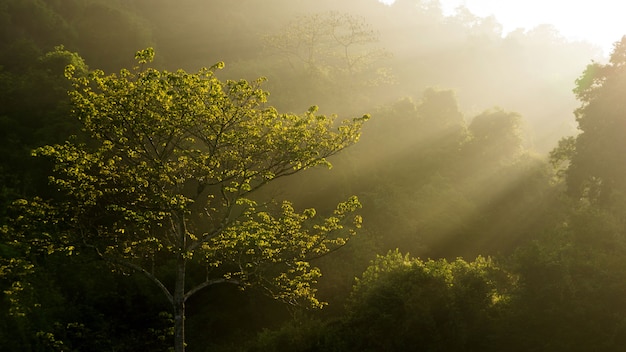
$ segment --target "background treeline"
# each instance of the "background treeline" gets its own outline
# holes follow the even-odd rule
[[[359,143],[333,159],[333,170],[313,170],[286,180],[270,192],[303,208],[313,206],[322,212],[354,193],[363,202],[363,230],[341,250],[318,260],[325,276],[319,282],[319,296],[330,304],[319,313],[290,310],[255,291],[243,292],[228,287],[208,290],[188,302],[187,338],[190,351],[226,350],[277,351],[502,351],[620,351],[626,339],[626,263],[624,235],[624,110],[624,45],[617,46],[609,62],[591,44],[567,41],[553,28],[546,26],[504,35],[496,18],[480,18],[461,8],[454,16],[444,16],[437,1],[399,0],[390,8],[374,0],[329,1],[67,0],[1,0],[0,5],[0,210],[4,224],[19,220],[9,204],[19,198],[53,196],[46,179],[51,166],[29,157],[34,147],[82,137],[78,123],[69,119],[68,83],[62,72],[69,62],[80,69],[99,68],[111,73],[134,65],[133,54],[141,48],[155,47],[158,68],[195,70],[225,60],[226,68],[219,75],[229,79],[268,77],[269,103],[282,111],[302,112],[315,103],[324,112],[349,117],[372,113]],[[11,233],[3,226],[1,248],[0,349],[42,351],[167,350],[171,333],[166,303],[142,277],[120,275],[90,255],[68,256],[10,246]],[[35,267],[19,266],[22,257]]]

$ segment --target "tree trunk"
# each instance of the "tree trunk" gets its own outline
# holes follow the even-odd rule
[[[182,252],[177,259],[177,267],[175,287],[173,297],[174,325],[174,352],[185,352],[185,335],[184,331],[185,317],[185,274],[186,260]]]

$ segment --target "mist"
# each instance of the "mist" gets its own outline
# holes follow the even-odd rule
[[[362,205],[363,225],[343,248],[311,261],[323,274],[316,283],[318,297],[329,304],[319,312],[278,304],[256,289],[212,288],[188,302],[187,351],[310,351],[314,350],[371,351],[434,350],[617,351],[626,337],[623,297],[626,274],[623,169],[622,118],[624,111],[616,96],[623,89],[619,45],[610,59],[593,43],[569,40],[549,24],[505,34],[496,17],[479,17],[463,7],[445,14],[439,1],[399,0],[387,5],[377,0],[226,1],[168,0],[96,1],[7,0],[0,10],[0,91],[0,135],[3,233],[0,253],[7,264],[18,257],[10,228],[17,218],[11,204],[20,199],[56,199],[48,182],[50,164],[31,161],[31,149],[72,139],[90,142],[71,115],[63,69],[68,62],[82,69],[101,69],[108,74],[138,65],[133,58],[138,49],[155,48],[155,69],[196,71],[223,61],[226,66],[215,75],[223,80],[267,78],[260,88],[269,92],[267,104],[282,113],[304,114],[312,105],[338,121],[370,114],[357,144],[329,158],[332,168],[317,167],[279,180],[254,196],[261,204],[265,199],[291,200],[298,211],[314,207],[321,216],[333,216],[333,205],[357,195]],[[167,350],[169,341],[167,306],[139,274],[119,274],[90,255],[41,257],[28,251],[42,272],[31,276],[0,276],[5,293],[19,281],[28,287],[19,302],[29,313],[14,314],[8,292],[3,299],[0,345],[10,349],[55,350],[64,343],[75,351],[105,348]]]

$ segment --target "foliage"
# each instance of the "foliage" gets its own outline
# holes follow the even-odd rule
[[[501,108],[496,110],[486,111],[473,118],[468,128],[473,137],[471,144],[473,155],[481,156],[484,161],[502,162],[506,162],[517,157],[522,150],[522,145],[521,126],[522,120],[520,115],[516,113],[503,111]]]
[[[53,51],[32,58],[32,66],[25,72],[4,71],[0,68],[1,81],[0,86],[1,95],[0,102],[0,151],[4,156],[0,162],[0,178],[2,182],[0,189],[0,215],[4,212],[13,200],[21,197],[47,194],[46,165],[32,160],[30,153],[31,149],[50,143],[60,143],[72,134],[78,134],[80,130],[78,123],[68,117],[70,108],[67,93],[70,85],[63,76],[65,66],[71,64],[75,66],[77,75],[84,75],[88,68],[78,55],[67,50],[62,46],[58,46]]]
[[[301,17],[294,20],[279,33],[266,38],[266,45],[287,61],[294,70],[302,66],[306,71],[313,75],[317,74],[334,75],[342,73],[347,74],[355,74],[367,69],[371,69],[372,65],[389,55],[382,49],[369,47],[374,43],[378,42],[377,34],[361,19],[352,15],[332,12]]]
[[[489,258],[478,257],[474,262],[467,262],[459,258],[453,261],[439,260],[422,260],[403,255],[397,250],[377,257],[357,281],[347,306],[347,312],[341,319],[320,324],[316,319],[285,327],[281,330],[261,335],[256,346],[261,352],[278,350],[275,346],[290,346],[290,351],[403,351],[419,349],[434,351],[471,351],[490,350],[500,322],[515,284],[514,278]]]
[[[623,204],[626,186],[624,182],[626,171],[624,167],[623,156],[626,151],[626,143],[622,135],[626,122],[623,112],[626,108],[621,97],[626,90],[626,72],[623,52],[626,45],[626,37],[616,44],[609,63],[604,65],[597,63],[590,64],[578,80],[574,91],[581,105],[575,112],[580,134],[568,142],[562,142],[552,155],[555,161],[566,155],[570,159],[564,174],[567,182],[568,192],[574,197],[584,199],[594,204],[611,205]]]
[[[363,104],[366,93],[378,86],[387,85],[395,80],[388,66],[388,60],[391,56],[390,52],[380,47],[378,34],[364,18],[346,13],[330,11],[303,16],[299,16],[274,33],[264,36],[263,41],[269,65],[274,68],[270,83],[289,91],[287,104],[284,99],[278,101],[290,108],[297,107],[299,102],[292,102],[312,95],[330,103],[340,109],[346,110],[346,101],[351,101],[350,110]],[[299,85],[291,86],[291,81],[298,81]]]
[[[50,52],[31,58],[31,66],[25,71],[3,71],[0,67],[2,97],[0,127],[2,139],[0,151],[4,156],[0,164],[0,177],[2,181],[0,197],[0,290],[3,294],[1,302],[3,318],[7,323],[7,333],[16,335],[11,349],[28,349],[29,344],[34,343],[28,333],[28,329],[46,329],[52,324],[45,318],[33,318],[53,313],[54,309],[40,308],[47,303],[58,304],[59,297],[47,275],[53,275],[44,267],[46,262],[41,258],[56,251],[61,252],[71,251],[71,248],[57,247],[52,239],[56,234],[58,227],[52,219],[54,211],[36,198],[31,203],[15,200],[22,197],[38,195],[43,196],[49,195],[47,183],[47,164],[33,161],[30,157],[30,149],[46,143],[60,142],[73,133],[79,132],[77,125],[68,119],[69,107],[66,93],[69,85],[63,74],[64,67],[69,64],[75,65],[77,75],[86,74],[87,67],[79,56],[66,50],[62,45]],[[48,295],[42,295],[38,287],[48,287]],[[33,233],[36,226],[39,233]]]
[[[173,314],[158,315],[169,308],[148,276],[154,274],[170,292],[175,290],[176,260],[170,255],[176,246],[160,242],[174,207],[156,209],[147,166],[134,176],[126,172],[135,155],[110,165],[105,162],[126,145],[120,142],[106,152],[100,142],[88,139],[71,113],[67,92],[72,82],[62,76],[66,64],[74,65],[74,79],[89,71],[76,50],[92,65],[109,73],[134,64],[132,54],[138,47],[156,46],[158,67],[193,70],[221,59],[230,63],[219,77],[268,77],[272,98],[255,109],[264,110],[270,102],[281,111],[304,111],[312,100],[325,110],[349,115],[379,109],[356,146],[330,158],[334,171],[316,170],[275,178],[233,206],[232,225],[215,247],[198,249],[192,259],[186,259],[186,293],[209,278],[265,287],[271,295],[294,302],[295,291],[315,292],[316,299],[330,304],[312,322],[299,320],[278,331],[265,331],[261,350],[347,350],[360,335],[348,326],[342,306],[353,282],[374,255],[397,247],[426,258],[507,254],[522,246],[505,264],[518,280],[492,337],[493,346],[482,346],[481,350],[616,351],[626,342],[623,319],[624,218],[620,126],[624,45],[619,45],[606,65],[599,50],[583,42],[570,42],[549,25],[504,34],[496,18],[477,16],[462,8],[445,17],[438,1],[397,0],[391,7],[374,0],[231,1],[227,0],[3,0],[0,5],[0,295],[0,350],[166,350],[176,318]],[[186,301],[189,350],[211,349],[227,340],[230,350],[245,349],[244,339],[286,318],[290,310],[253,290],[240,291],[234,286],[216,286],[196,293]],[[358,194],[366,224],[339,254],[301,263],[284,261],[281,240],[272,236],[275,229],[299,234],[290,251],[307,241],[333,212],[333,204]],[[54,158],[29,158],[32,148],[60,145],[58,153],[84,151],[67,170],[88,172],[90,177],[111,173],[102,185],[89,178],[87,190],[67,195],[46,183]],[[195,237],[209,231],[222,214],[220,186],[206,186],[185,217]],[[568,137],[551,153],[574,199],[562,198],[562,187],[543,159],[525,148],[548,152],[561,136],[576,133],[571,112],[577,105],[570,86],[591,59],[595,60],[576,82],[580,136]],[[151,63],[152,52],[143,50],[126,81],[134,84]],[[200,183],[183,182],[179,205],[192,198]],[[164,138],[173,125],[137,118]],[[282,272],[301,279],[302,286],[280,290]],[[176,154],[180,167],[199,162],[192,152]],[[251,226],[256,241],[243,240],[233,228]],[[62,170],[54,176],[71,186],[83,181]],[[89,208],[76,207],[81,195],[96,194]],[[227,261],[210,251],[235,240],[237,245],[222,252]],[[123,258],[126,266],[101,262],[95,247],[110,260]],[[479,128],[475,114],[493,118],[489,128]],[[87,243],[75,232],[79,228],[107,233],[103,237],[86,232]],[[238,266],[252,262],[263,265],[242,275]],[[155,72],[166,85],[177,72]],[[294,203],[268,202],[276,193]],[[520,140],[522,119],[531,139]],[[331,239],[349,238],[344,228]],[[132,264],[147,271],[133,276]],[[380,315],[393,322],[408,318],[385,315]],[[496,103],[505,108],[480,112]],[[199,214],[209,206],[214,218]],[[146,99],[152,112],[159,101]],[[148,227],[150,220],[160,221],[161,226]],[[302,207],[316,207],[316,216]],[[241,150],[255,149],[245,141]],[[144,91],[164,92],[144,85]],[[128,185],[132,192],[115,192]],[[115,124],[99,119],[108,128]],[[191,142],[192,149],[206,150]]]
[[[319,165],[331,166],[326,159],[358,140],[360,127],[367,116],[342,123],[333,131],[333,118],[315,114],[315,106],[302,116],[278,113],[274,108],[264,106],[268,94],[259,88],[262,79],[252,83],[243,80],[220,82],[213,72],[219,65],[195,73],[159,71],[152,68],[129,70],[108,76],[98,69],[85,76],[76,74],[76,67],[70,65],[65,72],[75,85],[71,95],[75,113],[92,139],[88,144],[72,142],[38,148],[34,154],[51,159],[55,166],[55,176],[50,179],[63,196],[51,204],[55,222],[65,227],[56,231],[55,239],[79,251],[92,250],[112,264],[144,274],[163,291],[174,309],[177,328],[182,329],[185,301],[204,287],[220,283],[231,283],[244,287],[254,284],[264,286],[273,297],[292,304],[304,303],[321,308],[312,285],[321,273],[307,261],[342,246],[360,223],[360,216],[346,227],[345,219],[360,206],[355,197],[339,204],[331,216],[316,222],[313,208],[299,212],[287,201],[278,204],[254,199],[254,192],[276,179]],[[206,271],[205,278],[185,284],[187,263],[198,265]],[[149,64],[154,54],[151,48],[137,53],[136,58],[141,65]],[[175,285],[167,287],[172,275]]]
[[[407,350],[416,345],[428,350],[440,350],[475,351],[490,346],[491,335],[495,330],[494,320],[508,299],[508,290],[513,283],[510,276],[496,265],[491,259],[479,257],[472,263],[459,259],[450,262],[442,259],[425,261],[413,259],[396,251],[378,257],[356,283],[348,308],[347,326],[354,336],[349,340],[353,350],[367,350],[390,351]]]
[[[624,229],[622,221],[609,213],[600,209],[584,207],[571,212],[567,222],[534,242],[519,248],[509,260],[509,266],[519,279],[519,286],[511,300],[510,310],[503,324],[508,333],[499,337],[501,344],[513,351],[526,351],[530,349],[541,351],[615,351],[620,349],[626,337],[624,322],[625,307],[621,298],[625,289],[624,252]]]
[[[341,351],[343,346],[341,332],[337,327],[337,323],[322,322],[313,318],[307,318],[305,319],[299,319],[276,330],[264,330],[248,348],[243,350],[254,352],[258,351],[269,352],[291,351],[295,352],[300,351]]]

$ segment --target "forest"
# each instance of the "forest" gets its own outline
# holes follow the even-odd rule
[[[463,7],[445,15],[438,0],[397,0],[391,7],[376,0],[0,0],[0,351],[173,351],[177,352],[352,351],[623,351],[626,335],[626,38],[617,38],[609,57],[591,43],[568,40],[550,24],[506,33],[496,17],[479,17]]]

